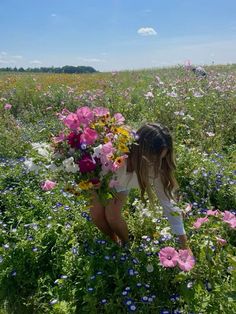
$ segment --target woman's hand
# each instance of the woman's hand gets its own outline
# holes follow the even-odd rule
[[[179,235],[178,237],[180,245],[180,248],[183,250],[188,250],[189,254],[189,255],[193,256],[193,255],[192,251],[188,245],[188,240],[186,235],[185,234],[183,235]]]

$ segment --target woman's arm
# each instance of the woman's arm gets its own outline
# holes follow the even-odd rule
[[[163,207],[163,212],[165,216],[167,216],[169,222],[171,226],[173,233],[177,235],[179,240],[180,246],[183,250],[188,248],[187,238],[186,233],[184,227],[182,213],[181,209],[175,205],[174,201],[170,200],[167,196],[164,191],[164,188],[161,180],[159,176],[158,178],[154,180],[154,185],[155,191],[162,207]]]

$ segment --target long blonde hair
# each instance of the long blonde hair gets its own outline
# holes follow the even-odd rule
[[[153,201],[152,181],[150,178],[150,169],[153,170],[152,177],[160,176],[162,182],[164,187],[164,191],[168,198],[173,198],[173,192],[177,189],[178,185],[174,175],[174,171],[176,167],[173,149],[173,141],[168,128],[159,124],[152,123],[148,123],[137,129],[137,140],[131,147],[128,160],[128,165],[127,170],[136,172],[141,192],[142,199],[144,199],[144,194],[146,192],[150,201]],[[163,149],[165,154],[162,159]],[[153,168],[149,167],[152,165]]]

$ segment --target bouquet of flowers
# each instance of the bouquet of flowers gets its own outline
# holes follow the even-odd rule
[[[65,182],[67,191],[76,194],[80,194],[84,192],[88,195],[89,190],[96,189],[101,201],[104,202],[115,194],[115,187],[117,183],[115,174],[119,168],[123,166],[126,158],[128,157],[129,147],[133,142],[135,138],[135,133],[124,124],[124,117],[119,113],[112,115],[108,109],[103,107],[97,107],[93,108],[85,107],[80,107],[74,113],[64,109],[58,116],[66,128],[57,136],[52,138],[54,150],[53,160],[55,164],[60,170],[60,175]]]

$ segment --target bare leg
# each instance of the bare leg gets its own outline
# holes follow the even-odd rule
[[[93,222],[99,229],[101,231],[105,234],[109,236],[113,241],[117,242],[117,237],[114,232],[109,225],[106,219],[105,214],[105,207],[101,204],[99,200],[96,192],[94,192],[92,196],[92,202],[90,210],[91,217]]]
[[[128,232],[128,228],[126,223],[121,214],[121,210],[126,200],[127,196],[125,193],[120,192],[117,197],[109,201],[108,205],[105,208],[105,213],[106,219],[110,227],[121,240],[123,244],[127,243],[129,239]]]

